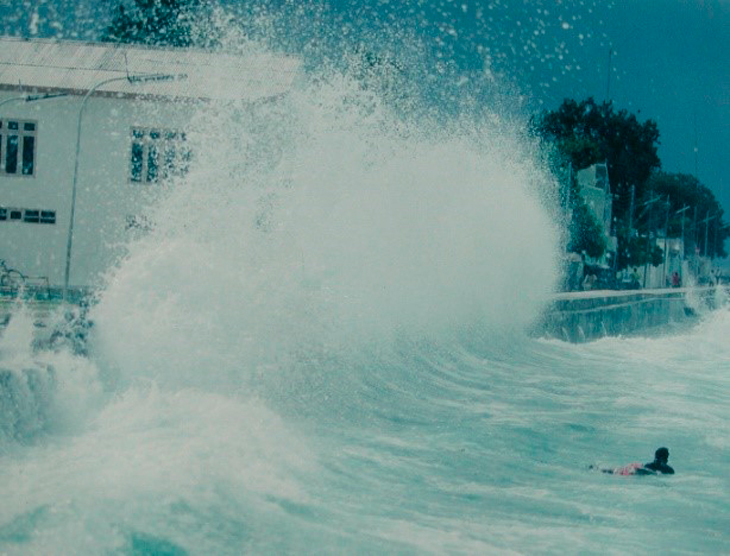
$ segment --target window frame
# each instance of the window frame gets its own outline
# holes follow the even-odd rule
[[[38,208],[27,208],[0,206],[0,223],[30,224],[53,225],[57,224],[57,210]]]
[[[0,177],[19,178],[36,178],[38,171],[38,133],[39,125],[37,120],[32,120],[8,117],[0,117]],[[17,147],[15,172],[7,172],[7,154],[10,132],[18,137]],[[26,137],[32,138],[32,157],[31,161],[32,173],[24,173],[24,154],[26,142]],[[18,124],[18,130],[10,130],[9,125],[10,122]],[[25,129],[27,124],[32,124],[35,129],[31,130]]]
[[[187,145],[187,133],[183,130],[178,130],[153,126],[131,126],[130,131],[130,146],[128,152],[128,173],[127,182],[133,185],[152,185],[162,183],[168,179],[185,175],[189,170],[189,166],[192,154],[191,150]],[[151,166],[152,157],[156,158],[156,164]],[[173,161],[170,165],[165,165],[165,157],[168,162]],[[172,160],[167,156],[172,152]]]

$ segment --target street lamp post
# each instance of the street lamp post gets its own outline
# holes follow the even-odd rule
[[[645,211],[648,207],[650,211],[649,221],[647,228],[647,239],[646,260],[644,270],[643,288],[646,288],[648,271],[648,262],[651,251],[650,249],[651,233],[651,226],[653,222],[653,204],[661,199],[661,197],[654,197],[652,191],[652,198],[638,206],[645,206]],[[641,214],[643,215],[643,210]]]
[[[705,224],[705,234],[703,252],[703,256],[706,260],[707,257],[708,249],[709,222],[713,219],[718,215],[713,215],[711,216],[709,210],[705,219],[700,222]],[[697,270],[697,276],[699,280],[700,268],[700,262],[698,259]]]
[[[713,244],[712,257],[713,259],[717,257],[718,250],[717,248],[718,238],[718,234],[719,230],[726,228],[727,224],[720,227],[721,220],[720,222],[719,215],[715,215],[717,221],[714,227],[714,233]]]
[[[707,217],[702,221],[705,225],[705,230],[704,253],[704,257],[707,257],[708,247],[708,240],[709,222],[717,216],[715,215],[710,216],[709,210],[707,213]]]
[[[671,206],[670,197],[668,194],[666,204],[666,212],[664,234],[664,255],[662,275],[662,282],[663,286],[666,286],[666,271],[668,255],[668,229],[670,210]]]
[[[680,215],[681,221],[681,243],[682,253],[680,261],[680,276],[681,284],[684,284],[683,267],[684,262],[685,258],[685,231],[684,212],[688,210],[690,206],[684,204],[683,208],[674,213]]]
[[[166,81],[187,78],[186,74],[144,74],[140,75],[128,75],[121,77],[109,78],[98,82],[89,89],[82,100],[77,120],[77,127],[74,172],[73,176],[71,205],[67,243],[65,273],[64,277],[63,302],[67,301],[70,276],[73,235],[77,189],[79,164],[81,144],[81,131],[82,119],[87,101],[97,89],[109,83],[126,80],[131,84],[142,83],[153,81]]]
[[[721,219],[718,219],[714,228],[713,252],[714,258],[716,258],[718,251],[717,247],[718,241],[718,235],[719,231],[724,229],[730,227],[730,224],[726,224],[721,226]],[[716,215],[717,218],[720,215]]]

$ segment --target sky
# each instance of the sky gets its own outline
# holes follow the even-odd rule
[[[329,41],[336,48],[342,36],[365,38],[389,36],[415,38],[429,53],[429,58],[481,82],[508,83],[524,97],[526,111],[557,108],[564,98],[611,100],[617,109],[627,109],[641,120],[655,119],[661,133],[659,152],[664,171],[696,174],[715,194],[730,215],[730,181],[724,168],[730,146],[730,0],[395,0],[307,0],[308,9],[298,11],[306,0],[250,0],[245,3],[223,0],[231,9],[244,10],[263,5],[270,13],[282,15],[280,37],[300,35],[303,42]],[[0,32],[6,35],[94,40],[108,22],[117,0],[0,0]],[[299,17],[317,12],[318,16]]]

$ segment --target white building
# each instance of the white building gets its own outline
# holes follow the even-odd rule
[[[580,192],[586,204],[592,212],[596,220],[603,230],[607,245],[607,251],[615,253],[617,246],[616,237],[611,235],[613,214],[612,210],[613,205],[607,165],[603,163],[597,163],[576,172],[576,178]],[[605,254],[602,263],[606,263]]]
[[[150,191],[168,176],[184,173],[188,165],[196,161],[185,141],[194,102],[218,102],[257,103],[278,98],[289,90],[300,66],[298,60],[269,54],[242,56],[190,50],[151,48],[118,44],[0,38],[0,260],[28,276],[47,278],[51,285],[76,287],[93,286],[116,257]]]

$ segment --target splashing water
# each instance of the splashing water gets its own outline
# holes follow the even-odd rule
[[[346,73],[332,72],[301,83],[283,103],[246,110],[238,106],[200,109],[191,139],[201,164],[149,210],[154,231],[129,247],[93,311],[89,359],[58,351],[33,353],[28,317],[15,316],[0,343],[1,363],[16,377],[30,364],[46,372],[49,386],[25,388],[37,401],[11,393],[0,423],[0,548],[7,553],[87,553],[458,552],[638,552],[659,549],[718,552],[727,547],[727,506],[717,493],[727,492],[728,311],[712,313],[694,330],[672,338],[604,340],[581,346],[529,339],[523,331],[544,304],[556,280],[560,230],[551,215],[549,194],[552,184],[537,155],[509,118],[477,113],[447,121],[403,116]],[[670,447],[677,477],[621,480],[587,472],[587,464],[646,458],[662,443]],[[9,428],[7,407],[11,407],[30,426]],[[223,121],[232,134],[223,144],[215,139]]]
[[[99,322],[101,352],[112,355],[125,377],[145,375],[182,384],[239,381],[257,367],[276,366],[281,358],[304,349],[334,349],[384,340],[396,333],[436,335],[454,327],[475,325],[504,329],[523,329],[544,301],[555,280],[557,232],[537,196],[538,187],[549,188],[549,180],[524,152],[518,141],[497,126],[474,125],[465,132],[414,129],[391,118],[384,107],[362,107],[369,95],[353,82],[337,76],[330,82],[295,91],[284,114],[260,114],[273,135],[253,139],[249,133],[206,152],[211,136],[198,138],[206,164],[184,184],[179,184],[155,211],[156,232],[137,246],[112,279],[94,318]],[[245,164],[251,149],[265,151],[271,144],[272,169]],[[222,120],[238,121],[238,114],[222,113],[212,119],[214,130]]]

